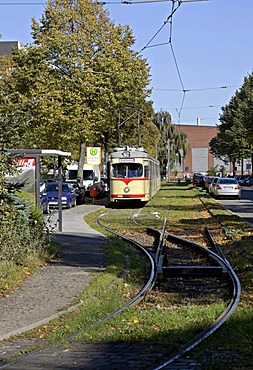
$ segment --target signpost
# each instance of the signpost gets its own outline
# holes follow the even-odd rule
[[[102,158],[102,154],[101,147],[87,147],[87,164],[96,165],[100,165],[101,163]]]

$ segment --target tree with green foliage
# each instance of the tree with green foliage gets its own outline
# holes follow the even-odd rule
[[[241,89],[237,91],[226,106],[222,107],[222,112],[220,119],[219,131],[215,138],[210,141],[211,152],[218,158],[223,160],[228,163],[231,162],[233,166],[233,172],[235,172],[236,162],[241,159],[251,157],[252,153],[252,147],[253,143],[250,134],[251,127],[250,120],[250,115],[247,117],[250,110],[250,104],[249,104],[251,92],[248,85],[249,81],[247,77]]]
[[[49,0],[39,23],[33,19],[32,28],[33,44],[16,51],[13,55],[14,66],[9,83],[5,86],[3,94],[8,97],[12,106],[7,108],[8,112],[7,119],[11,122],[10,111],[15,115],[15,119],[23,123],[19,142],[19,146],[63,149],[72,152],[74,157],[78,158],[80,145],[84,143],[108,147],[117,145],[118,127],[118,109],[130,105],[145,108],[146,100],[150,93],[148,88],[149,80],[149,68],[145,59],[133,51],[134,39],[132,32],[128,26],[116,26],[109,18],[107,11],[99,3],[88,0]]]
[[[13,60],[9,57],[0,57],[0,99],[1,103],[0,116],[0,122],[1,126],[0,135],[0,279],[2,282],[9,273],[9,268],[15,270],[16,266],[27,266],[37,260],[44,260],[51,252],[51,247],[48,236],[44,232],[43,218],[41,212],[30,202],[21,196],[21,192],[22,184],[14,184],[8,181],[8,177],[17,175],[17,171],[15,167],[16,158],[5,150],[14,146],[19,142],[20,134],[26,130],[27,126],[27,122],[22,120],[22,112],[16,110],[16,104],[19,100],[20,94],[11,88],[13,87],[11,74],[14,67]],[[19,108],[25,109],[25,101],[22,99],[23,105],[20,103]],[[5,94],[7,84],[10,89],[9,94]],[[3,288],[0,283],[0,290]]]
[[[175,125],[171,123],[171,117],[169,113],[161,110],[161,111],[154,114],[153,120],[154,124],[158,127],[160,134],[160,141],[157,148],[158,158],[161,164],[161,174],[166,176],[168,169],[172,170],[176,163],[182,164],[182,156],[185,156],[188,150],[187,138],[186,134],[182,132],[178,132]]]

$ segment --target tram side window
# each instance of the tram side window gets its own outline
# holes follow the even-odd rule
[[[145,165],[144,168],[144,176],[145,178],[149,178],[150,176],[149,166],[147,165]]]

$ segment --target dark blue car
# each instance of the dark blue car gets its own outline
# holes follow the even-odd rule
[[[62,184],[62,206],[68,208],[75,207],[76,205],[76,194],[75,190],[72,185],[64,182]],[[46,191],[48,199],[49,207],[58,207],[58,183],[56,182],[50,182],[47,184]]]

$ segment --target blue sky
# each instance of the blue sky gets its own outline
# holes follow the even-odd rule
[[[126,5],[114,0],[110,0],[105,6],[108,10],[111,20],[118,24],[129,24],[136,39],[135,49],[140,52],[147,60],[151,68],[151,86],[153,90],[151,97],[156,111],[163,109],[171,114],[173,123],[190,124],[196,124],[199,116],[202,125],[218,125],[222,106],[226,105],[235,92],[242,84],[245,76],[252,73],[253,61],[253,0],[216,0],[182,3],[172,17],[172,26],[166,22],[171,12],[173,2],[156,2]],[[0,31],[3,40],[17,40],[24,44],[32,42],[30,34],[31,30],[31,18],[35,17],[38,21],[43,12],[46,1],[42,0],[0,0]],[[161,30],[149,45],[148,44],[160,28]]]

